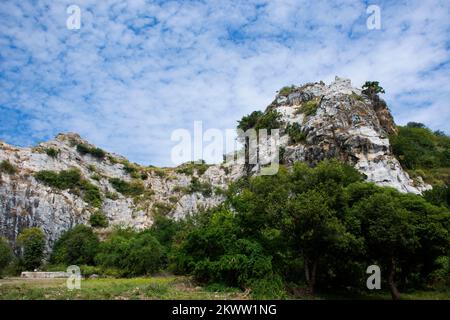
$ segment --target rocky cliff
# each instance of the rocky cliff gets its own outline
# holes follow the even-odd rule
[[[77,224],[88,223],[91,214],[100,211],[106,215],[111,225],[126,225],[138,228],[146,228],[152,224],[155,214],[163,214],[175,218],[181,218],[200,209],[217,205],[224,200],[223,192],[231,182],[245,174],[244,166],[235,164],[210,165],[189,163],[175,168],[145,167],[130,163],[124,158],[114,154],[89,152],[96,148],[75,134],[60,134],[55,139],[32,148],[18,148],[0,142],[0,162],[5,161],[16,168],[16,172],[0,172],[0,234],[14,242],[22,229],[31,226],[40,226],[47,236],[50,246],[61,233]],[[323,83],[311,83],[281,91],[265,112],[275,111],[281,114],[281,136],[282,162],[289,165],[297,161],[305,161],[312,165],[326,158],[337,158],[352,165],[367,176],[368,180],[383,186],[391,186],[403,192],[419,193],[430,187],[423,184],[415,185],[392,154],[389,143],[388,134],[395,134],[396,128],[386,104],[380,99],[375,100],[363,94],[360,89],[352,87],[350,80],[337,78],[330,86]],[[35,174],[44,170],[58,172],[75,168],[84,180],[99,191],[102,202],[94,206],[76,189],[62,189],[43,183]],[[141,192],[133,194],[126,193],[114,184],[114,180],[131,184],[136,183],[142,188]],[[293,138],[292,127],[295,127],[297,138]],[[254,167],[254,174],[258,174],[258,168]]]

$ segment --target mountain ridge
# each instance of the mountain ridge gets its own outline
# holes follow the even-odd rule
[[[143,230],[152,225],[155,215],[160,214],[179,219],[203,209],[217,206],[225,199],[224,192],[229,184],[248,173],[260,174],[261,165],[254,165],[249,168],[242,164],[227,163],[214,165],[188,163],[171,168],[146,167],[131,163],[125,157],[99,149],[75,133],[57,134],[54,140],[40,143],[36,147],[20,148],[0,142],[0,160],[10,163],[17,171],[13,174],[0,172],[0,233],[14,243],[20,231],[27,227],[38,226],[45,231],[49,247],[66,230],[78,224],[88,224],[90,215],[100,212],[106,216],[110,225],[124,225]],[[392,153],[389,141],[389,134],[395,134],[396,126],[387,105],[377,95],[370,97],[351,85],[351,80],[336,77],[335,81],[328,85],[322,82],[310,83],[279,92],[262,116],[273,111],[276,118],[274,122],[281,132],[279,146],[282,151],[281,162],[288,167],[299,160],[313,165],[325,159],[336,158],[355,167],[371,181],[379,185],[393,187],[403,192],[421,193],[431,187],[421,182],[413,182]],[[72,169],[78,170],[80,180],[73,188],[59,189],[36,177],[38,172],[64,172]],[[101,203],[95,206],[85,200],[88,190],[99,193]],[[53,174],[53,178],[59,178],[58,174]]]

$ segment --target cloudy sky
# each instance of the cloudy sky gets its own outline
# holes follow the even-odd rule
[[[322,80],[329,82],[337,75],[350,78],[357,87],[367,80],[378,80],[387,92],[384,96],[393,112],[397,123],[404,124],[409,121],[423,122],[431,128],[450,132],[450,4],[449,0],[371,1],[344,0],[324,1],[273,0],[269,1],[184,1],[104,0],[100,1],[0,0],[0,139],[12,144],[26,146],[49,139],[59,132],[78,132],[82,137],[107,150],[122,154],[141,164],[170,165],[171,133],[176,128],[193,129],[193,121],[203,121],[203,128],[234,128],[238,119],[256,109],[264,109],[272,100],[276,91],[282,86]],[[368,30],[366,9],[371,3],[381,7],[381,30]],[[81,8],[81,29],[71,31],[66,27],[67,7],[74,4]]]

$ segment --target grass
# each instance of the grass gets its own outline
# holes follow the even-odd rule
[[[82,279],[80,290],[68,290],[66,286],[66,279],[36,279],[10,278],[0,279],[0,300],[123,300],[190,300],[241,299],[248,299],[252,296],[236,288],[231,288],[220,285],[211,285],[204,287],[197,286],[189,277],[179,276],[157,276],[146,278],[116,278]],[[358,294],[320,294],[312,296],[306,294],[286,297],[290,299],[316,299],[321,300],[325,299],[378,300],[392,300],[388,291],[366,292]],[[401,294],[402,300],[450,300],[450,288],[444,288],[437,290],[421,290]]]
[[[166,300],[194,299],[199,300],[230,299],[244,299],[243,293],[238,290],[234,290],[215,292],[196,286],[188,277],[170,276],[163,277],[116,279],[109,278],[103,279],[87,279],[81,281],[81,290],[67,290],[65,279],[28,279],[18,278],[0,279],[0,300],[84,300],[88,299],[103,300],[147,300],[151,299]]]
[[[0,172],[3,172],[8,174],[13,175],[17,173],[17,171],[16,167],[9,162],[10,161],[4,160],[1,162],[0,163]]]

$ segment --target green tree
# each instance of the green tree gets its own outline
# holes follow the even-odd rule
[[[45,245],[46,243],[45,236],[43,232],[40,228],[34,227],[25,229],[21,232],[18,238],[18,243],[21,248],[21,255],[23,263],[25,268],[29,270],[33,270],[40,267],[44,256]]]
[[[0,278],[2,275],[4,270],[11,262],[13,258],[13,256],[11,248],[9,244],[5,238],[1,237],[0,238]]]
[[[108,239],[100,244],[99,252],[95,259],[98,264],[105,268],[117,268],[123,276],[128,276],[149,275],[159,270],[163,263],[163,259],[164,249],[161,245],[151,233],[150,231],[145,231],[138,233],[131,230],[119,230],[113,232]]]
[[[391,293],[393,299],[400,299],[400,294],[396,282],[396,275],[402,259],[413,254],[420,244],[420,240],[410,214],[407,210],[403,208],[395,197],[395,192],[388,190],[373,195],[360,201],[353,209],[356,215],[360,214],[361,220],[361,231],[365,239],[369,255],[385,267],[388,279],[388,283]]]
[[[318,265],[320,264],[321,258],[332,252],[348,245],[354,239],[347,231],[344,224],[338,217],[335,211],[330,208],[327,196],[319,191],[311,190],[296,196],[290,201],[289,205],[290,219],[286,227],[286,232],[289,232],[293,238],[293,243],[299,254],[303,257],[305,277],[309,287],[309,291],[313,294],[316,285]]]
[[[238,120],[238,124],[237,128],[243,130],[244,132],[248,130],[249,129],[254,128],[263,114],[261,111],[255,111],[250,114],[245,116],[239,121]]]
[[[88,265],[93,264],[95,255],[98,253],[99,241],[98,236],[94,233],[92,229],[84,225],[78,225],[73,228],[63,233],[59,239],[55,242],[50,260],[54,263],[64,264],[69,265],[73,264],[78,265]]]
[[[364,85],[362,87],[362,92],[372,98],[378,94],[381,93],[385,93],[385,90],[380,86],[378,81],[366,81]]]

